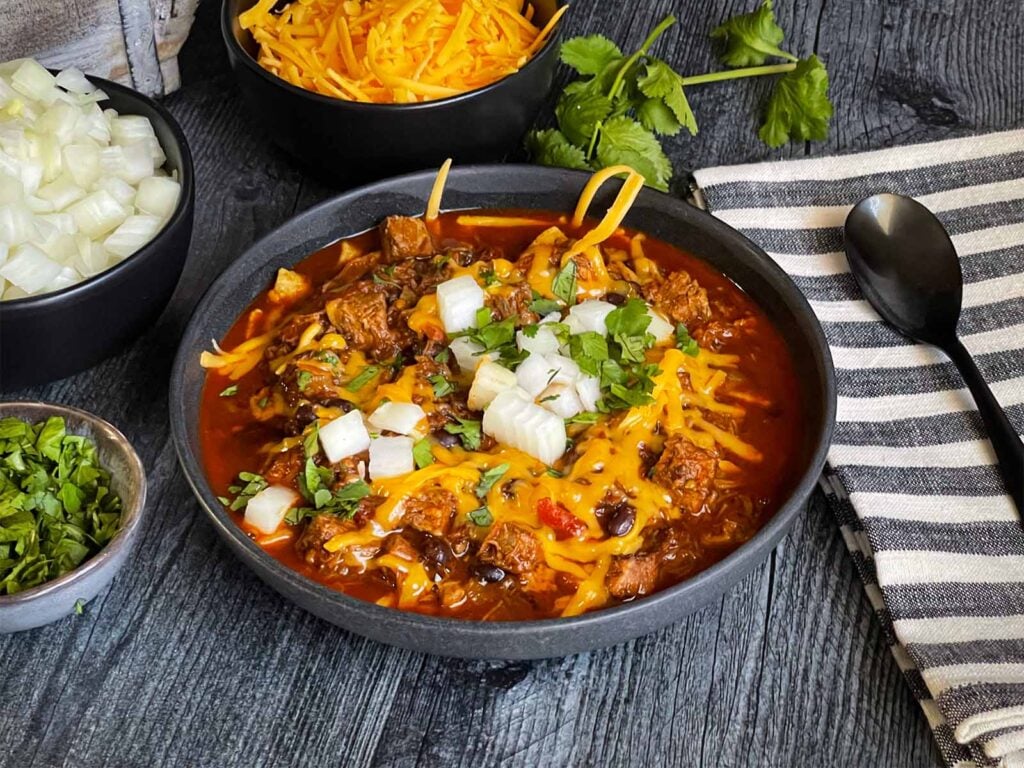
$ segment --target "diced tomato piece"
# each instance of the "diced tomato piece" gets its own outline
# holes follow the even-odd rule
[[[540,521],[554,530],[557,539],[578,538],[588,530],[586,524],[574,515],[564,506],[548,498],[541,498],[537,504],[537,512]]]

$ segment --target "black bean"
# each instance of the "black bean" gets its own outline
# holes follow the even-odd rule
[[[608,510],[608,514],[602,518],[603,526],[609,536],[623,536],[629,533],[635,524],[636,514],[634,507],[624,502],[616,505]]]
[[[626,299],[626,296],[622,294],[614,292],[609,292],[604,296],[604,300],[614,305],[619,306],[625,303]]]
[[[434,437],[444,448],[452,448],[459,445],[460,441],[458,436],[441,429],[433,432]]]
[[[450,555],[450,551],[445,543],[435,537],[428,534],[420,546],[423,559],[429,565],[438,570],[442,570],[446,565]]]
[[[474,570],[477,577],[486,583],[494,583],[502,581],[506,575],[503,569],[492,565],[481,564],[476,566]]]

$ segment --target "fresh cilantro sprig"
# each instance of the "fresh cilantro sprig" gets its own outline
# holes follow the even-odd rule
[[[631,165],[654,188],[667,190],[674,170],[657,137],[677,135],[684,127],[692,136],[699,129],[684,88],[720,81],[768,75],[780,75],[765,109],[759,137],[772,148],[790,141],[824,140],[833,109],[827,95],[828,75],[817,56],[800,59],[779,47],[785,34],[776,22],[770,0],[765,0],[757,10],[731,18],[713,30],[710,36],[722,46],[721,60],[729,69],[700,75],[682,76],[664,61],[649,55],[650,49],[665,30],[677,21],[671,14],[656,26],[637,51],[627,57],[614,42],[598,34],[570,39],[561,45],[561,59],[582,77],[566,86],[554,110],[558,129],[535,130],[528,135],[525,145],[536,163],[587,171],[619,164]],[[785,63],[767,64],[768,58],[783,59]]]
[[[527,355],[516,346],[516,316],[511,316],[500,321],[495,321],[492,311],[485,306],[477,310],[475,327],[452,335],[452,338],[465,337],[482,347],[480,354],[493,352],[498,354],[498,362],[513,370]]]

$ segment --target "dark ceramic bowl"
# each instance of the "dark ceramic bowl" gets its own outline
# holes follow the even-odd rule
[[[100,78],[88,78],[108,95],[108,100],[99,103],[102,108],[113,108],[122,114],[143,115],[150,120],[167,158],[165,169],[177,171],[182,190],[178,205],[166,225],[147,245],[112,268],[65,289],[38,296],[0,302],[0,391],[10,391],[63,378],[92,366],[120,350],[153,324],[171,297],[183,268],[191,238],[194,203],[194,175],[192,161],[184,134],[169,112],[156,102],[131,89]]]
[[[84,435],[96,444],[100,463],[111,473],[111,487],[122,500],[122,518],[120,531],[98,553],[64,576],[16,594],[0,596],[0,634],[33,629],[63,618],[73,612],[77,604],[90,601],[109,583],[124,564],[138,536],[146,498],[146,479],[143,465],[128,440],[114,427],[100,418],[75,408],[38,402],[0,402],[0,419],[14,417],[35,423],[52,416],[63,416],[69,434]]]
[[[263,69],[255,60],[258,48],[250,33],[239,26],[238,16],[255,4],[256,0],[223,0],[221,26],[229,60],[249,109],[277,145],[302,163],[309,172],[337,188],[412,170],[438,167],[449,156],[458,164],[499,160],[518,147],[550,91],[558,58],[557,27],[544,45],[522,69],[490,85],[454,97],[415,104],[367,104],[329,97],[298,88]],[[539,24],[543,25],[560,5],[556,0],[534,0]]]
[[[573,618],[517,622],[484,622],[431,617],[378,606],[329,589],[286,567],[259,548],[225,511],[208,484],[202,465],[198,415],[205,374],[199,363],[200,353],[223,335],[248,304],[271,281],[278,267],[290,266],[333,241],[368,230],[389,214],[422,215],[435,175],[432,171],[384,181],[343,194],[304,212],[256,243],[217,279],[200,302],[183,337],[171,376],[170,417],[178,457],[199,501],[229,547],[267,583],[300,606],[337,625],[382,642],[431,653],[463,657],[538,658],[570,654],[628,640],[664,626],[710,602],[759,564],[803,510],[824,464],[835,415],[835,379],[830,354],[819,323],[796,286],[763,251],[725,224],[671,196],[643,189],[624,223],[701,257],[739,284],[764,310],[789,343],[802,391],[805,434],[797,461],[802,470],[792,492],[772,519],[749,541],[720,562],[680,584],[635,602]],[[588,174],[534,166],[497,165],[458,168],[449,175],[444,197],[445,209],[508,208],[571,212]],[[592,210],[606,209],[616,192],[605,185]]]

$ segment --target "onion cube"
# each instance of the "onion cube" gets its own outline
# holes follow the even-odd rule
[[[468,394],[467,404],[471,409],[482,410],[501,392],[507,389],[511,389],[517,387],[517,377],[515,373],[501,365],[487,360],[479,366]]]
[[[567,419],[577,415],[583,410],[581,400],[574,385],[562,383],[554,383],[541,392],[537,403],[547,410],[557,415],[563,419]]]
[[[356,409],[346,414],[333,420],[319,429],[319,441],[329,461],[334,463],[368,449],[370,445],[370,436],[363,422],[361,413]]]
[[[169,218],[176,208],[180,193],[180,186],[178,182],[167,177],[160,177],[154,176],[142,180],[138,186],[138,191],[135,198],[135,206],[142,212],[157,216],[163,219]]]
[[[54,281],[60,273],[62,268],[59,263],[51,259],[39,249],[33,245],[25,243],[11,249],[7,260],[0,269],[0,276],[27,293],[31,293],[43,289]]]
[[[69,207],[68,212],[74,216],[80,231],[94,238],[98,237],[118,227],[128,217],[128,211],[108,192],[104,190],[99,190]]]
[[[371,440],[369,447],[369,476],[374,480],[383,478],[399,476],[412,472],[415,468],[413,450],[414,440],[410,437],[381,437]]]
[[[445,281],[437,286],[436,293],[440,317],[446,332],[450,334],[460,332],[475,326],[477,311],[484,306],[484,291],[469,274]]]
[[[565,423],[561,417],[534,403],[526,392],[519,388],[514,388],[499,393],[484,412],[482,430],[500,442],[522,451],[547,464],[552,464],[564,453],[566,445]]]
[[[449,350],[454,357],[459,367],[462,372],[472,372],[476,370],[483,361],[490,358],[483,354],[484,348],[466,337],[460,337],[451,341],[449,345]]]
[[[607,336],[605,321],[608,314],[615,309],[615,306],[608,302],[601,300],[587,300],[571,307],[565,321],[573,335],[585,332],[595,332]]]
[[[662,343],[674,338],[675,328],[660,312],[648,307],[648,315],[652,318],[647,330],[655,337],[656,343]]]
[[[404,435],[410,435],[418,432],[417,427],[427,416],[419,405],[411,403],[397,402],[387,402],[382,404],[369,416],[368,421],[370,425],[382,430],[386,430]]]
[[[282,523],[287,512],[300,498],[292,489],[283,486],[273,485],[262,490],[249,499],[245,509],[244,521],[264,534],[273,534]]]

